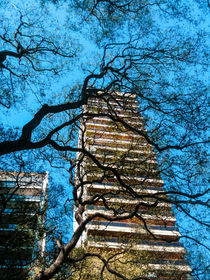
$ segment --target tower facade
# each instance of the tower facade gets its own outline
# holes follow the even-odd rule
[[[13,280],[24,279],[28,279],[28,273],[31,268],[33,268],[35,260],[43,256],[46,248],[46,237],[44,231],[47,203],[48,181],[48,173],[30,173],[6,172],[0,172],[0,238],[1,242],[0,247],[0,279],[4,280],[8,279]]]
[[[91,201],[86,207],[84,218],[99,213],[86,227],[86,231],[81,238],[79,245],[85,247],[90,250],[110,253],[123,252],[125,257],[120,261],[128,264],[133,276],[146,277],[141,279],[181,279],[185,280],[192,279],[189,275],[191,270],[184,257],[186,252],[183,246],[179,241],[180,234],[175,225],[176,220],[171,210],[171,206],[163,189],[164,182],[161,178],[156,158],[141,116],[139,112],[139,107],[135,95],[127,93],[112,93],[105,96],[89,99],[88,105],[83,108],[83,113],[87,112],[87,116],[85,116],[80,128],[79,147],[84,147],[92,154],[93,158],[79,154],[78,159],[83,158],[76,174],[76,183],[84,187],[82,191],[85,199]],[[74,219],[74,229],[78,224]]]

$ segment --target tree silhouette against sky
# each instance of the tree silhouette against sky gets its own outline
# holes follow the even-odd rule
[[[207,15],[210,4],[206,1],[127,1],[84,1],[71,0],[67,1],[43,1],[38,4],[33,1],[24,4],[19,1],[1,1],[0,66],[1,73],[0,82],[0,102],[2,110],[0,154],[2,170],[15,168],[22,171],[36,171],[47,167],[54,178],[57,177],[61,184],[50,189],[54,200],[62,184],[66,190],[66,195],[60,204],[60,216],[64,216],[73,199],[74,179],[70,180],[68,187],[61,174],[66,173],[66,177],[74,178],[75,153],[79,152],[95,161],[99,168],[104,168],[84,146],[78,149],[77,142],[79,123],[83,117],[95,117],[89,113],[81,110],[93,93],[100,98],[112,91],[129,92],[135,93],[147,128],[147,134],[137,130],[155,150],[162,172],[162,176],[166,184],[166,189],[175,211],[179,213],[179,224],[181,233],[186,237],[186,244],[193,248],[190,259],[195,279],[205,279],[206,265],[200,259],[207,254],[208,246],[207,235],[208,193],[206,180],[207,160],[207,88],[208,64]],[[53,215],[49,214],[48,231],[57,235],[57,248],[54,253],[58,255],[51,259],[35,277],[35,279],[50,279],[59,272],[74,248],[86,225],[93,217],[84,220],[71,238],[72,232],[55,222]],[[114,118],[114,114],[109,114],[110,119]]]

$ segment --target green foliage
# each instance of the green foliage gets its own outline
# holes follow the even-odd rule
[[[72,229],[69,224],[72,208],[72,199],[81,211],[87,208],[82,196],[80,200],[75,199],[74,187],[75,161],[75,152],[81,152],[77,160],[93,162],[94,153],[100,153],[100,157],[94,158],[95,165],[85,171],[92,176],[92,181],[96,180],[96,172],[106,176],[107,183],[114,176],[112,171],[101,168],[109,155],[118,158],[108,162],[119,173],[134,174],[139,167],[139,175],[148,177],[153,166],[144,164],[145,158],[149,159],[151,150],[156,152],[166,187],[177,211],[185,213],[182,219],[192,218],[192,224],[187,222],[183,234],[202,242],[202,236],[206,236],[206,215],[208,203],[206,172],[207,138],[206,128],[207,120],[207,85],[208,52],[205,20],[207,1],[162,0],[158,1],[136,0],[131,1],[123,0],[65,0],[41,0],[42,6],[32,1],[22,3],[18,1],[1,1],[0,6],[1,17],[0,22],[0,68],[1,74],[0,103],[2,107],[1,142],[1,153],[11,153],[1,159],[2,169],[32,170],[38,168],[50,168],[53,179],[52,191],[50,195],[50,206],[53,210],[48,217],[49,239],[58,241],[63,232],[64,247],[69,242]],[[104,95],[115,90],[123,92],[131,92],[137,95],[140,111],[146,121],[148,137],[141,131],[141,141],[136,145],[127,145],[128,150],[136,149],[144,141],[152,146],[139,157],[139,161],[128,166],[123,165],[128,155],[132,160],[132,153],[120,151],[115,152],[116,142],[112,144],[109,152],[100,149],[90,150],[84,145],[78,149],[77,132],[83,119],[82,105],[86,106],[90,95],[94,94],[106,102]],[[57,279],[65,279],[65,273],[71,280],[73,270],[84,275],[82,279],[91,279],[99,277],[104,262],[94,255],[97,266],[92,266],[91,258],[84,259],[81,263],[72,261],[83,257],[88,252],[81,249],[70,250],[67,264],[67,255],[58,266],[65,265]],[[127,132],[129,128],[118,121],[112,121],[119,116],[110,105],[114,97],[108,96],[109,109],[106,113],[111,116],[109,132]],[[111,267],[124,273],[123,265],[131,257],[125,254],[110,262]],[[127,270],[128,277],[135,277],[135,265],[141,270],[140,261],[142,256],[136,256],[136,263]],[[62,250],[56,248],[46,261],[53,266],[55,260]],[[86,114],[93,118],[90,114],[99,115],[104,112],[102,105]],[[108,202],[107,205],[116,210],[120,209],[122,204]],[[109,279],[116,279],[105,267],[104,274]],[[159,215],[159,207],[150,209],[150,213]],[[206,253],[205,248],[197,257],[199,262]],[[62,181],[70,174],[70,184]],[[112,257],[102,252],[98,252],[106,259]],[[104,137],[106,130],[100,135],[95,133],[96,138]],[[125,205],[124,210],[131,212],[131,207]],[[200,230],[198,234],[190,229],[194,227]],[[128,101],[124,96],[123,109]],[[86,136],[92,138],[91,132],[87,132]],[[161,213],[168,214],[168,208]],[[141,129],[132,124],[133,129]],[[134,251],[129,251],[131,255],[135,255]],[[5,50],[9,52],[5,58]],[[30,219],[26,226],[30,227]],[[101,90],[98,94],[97,88]],[[46,229],[42,228],[41,233]]]

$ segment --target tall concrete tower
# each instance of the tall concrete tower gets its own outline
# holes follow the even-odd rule
[[[179,241],[180,234],[175,225],[176,220],[171,210],[171,206],[163,189],[164,182],[161,178],[156,157],[144,126],[143,119],[139,112],[139,107],[135,95],[127,93],[117,93],[89,99],[88,104],[83,109],[83,113],[87,112],[89,116],[85,117],[80,127],[79,146],[84,147],[94,156],[95,160],[81,154],[77,157],[82,159],[76,177],[76,183],[83,187],[82,192],[85,198],[93,201],[86,206],[85,217],[97,213],[101,214],[90,222],[86,227],[86,231],[81,238],[79,245],[94,251],[107,252],[110,257],[110,252],[124,252],[130,267],[133,276],[146,277],[141,279],[181,279],[185,280],[192,279],[189,274],[191,270],[184,257],[186,252],[183,246]],[[113,219],[107,219],[102,215],[108,215]],[[127,261],[122,257],[121,264]],[[74,229],[78,223],[74,220]],[[125,275],[127,269],[125,264]]]

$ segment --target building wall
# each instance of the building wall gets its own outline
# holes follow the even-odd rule
[[[46,237],[43,230],[46,215],[48,182],[48,173],[28,173],[6,172],[0,172],[0,238],[1,242],[0,249],[0,279],[26,279],[28,271],[33,264],[36,258],[44,254],[46,245]]]
[[[186,275],[192,271],[184,258],[186,252],[183,246],[179,241],[180,234],[175,225],[176,220],[171,210],[171,204],[167,202],[167,197],[163,189],[163,182],[153,148],[149,143],[147,132],[144,125],[135,96],[130,94],[114,93],[102,99],[93,98],[89,99],[88,105],[83,108],[83,112],[88,112],[89,116],[84,118],[80,128],[79,146],[85,145],[86,149],[92,153],[103,167],[99,167],[92,159],[85,157],[76,178],[77,183],[85,182],[84,195],[87,199],[99,195],[104,198],[99,199],[93,204],[86,206],[86,216],[99,212],[107,215],[120,217],[120,219],[112,222],[101,218],[96,218],[88,224],[79,244],[91,250],[101,249],[106,250],[136,250],[143,263],[137,263],[144,275],[160,279],[191,279]],[[132,212],[137,209],[136,215],[130,219],[123,219],[127,214]],[[74,229],[78,225],[74,219]],[[147,260],[143,262],[143,254]],[[79,154],[78,158],[83,155]]]

